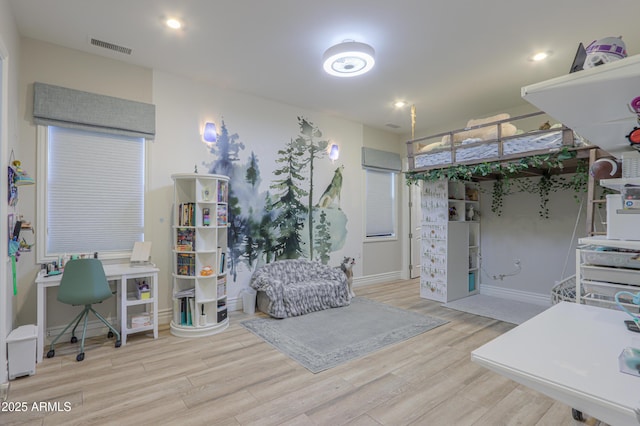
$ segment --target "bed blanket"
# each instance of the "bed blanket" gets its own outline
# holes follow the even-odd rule
[[[250,286],[258,292],[258,309],[275,318],[284,318],[301,315],[320,310],[349,305],[351,298],[348,288],[347,277],[340,269],[325,265],[319,262],[302,259],[293,259],[289,260],[282,260],[267,264],[257,269],[252,276]]]

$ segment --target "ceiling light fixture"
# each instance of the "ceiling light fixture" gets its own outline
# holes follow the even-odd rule
[[[182,27],[182,23],[177,19],[173,18],[169,18],[171,19],[167,19],[166,24],[169,27],[173,29],[179,29]]]
[[[374,50],[370,45],[349,40],[347,40],[331,47],[323,54],[323,67],[326,72],[331,75],[341,77],[352,77],[364,74],[372,69],[375,63],[374,54]]]
[[[394,104],[395,107],[398,108],[402,108],[407,105],[406,102],[402,101],[396,101]]]
[[[548,57],[548,53],[546,52],[539,52],[532,56],[531,60],[538,62],[536,61],[541,61],[547,58]]]

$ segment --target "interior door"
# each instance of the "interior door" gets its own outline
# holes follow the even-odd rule
[[[418,183],[410,186],[410,216],[411,230],[410,247],[411,259],[410,278],[417,278],[420,276],[421,266],[421,224],[422,220],[421,216],[421,203],[422,183],[420,180]]]

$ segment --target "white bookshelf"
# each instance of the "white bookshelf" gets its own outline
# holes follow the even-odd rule
[[[420,297],[443,302],[447,302],[462,298],[479,292],[480,224],[478,220],[479,204],[479,187],[473,182],[451,182],[443,180],[432,182],[424,182],[421,202],[422,216],[422,249]]]
[[[172,222],[173,246],[172,250],[173,266],[173,318],[170,325],[171,333],[181,337],[198,337],[211,335],[227,329],[229,323],[227,312],[227,277],[226,264],[227,243],[229,178],[221,175],[191,173],[171,175],[174,182],[174,208]]]

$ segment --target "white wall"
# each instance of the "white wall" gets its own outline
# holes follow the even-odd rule
[[[6,382],[8,378],[7,361],[7,351],[5,340],[10,331],[14,328],[15,301],[10,280],[11,268],[8,260],[7,245],[8,235],[5,223],[8,212],[7,199],[7,175],[6,171],[9,164],[9,152],[18,142],[18,129],[17,122],[18,112],[19,38],[10,5],[7,0],[0,0],[0,56],[2,67],[0,71],[2,76],[1,80],[3,84],[0,90],[1,101],[0,112],[0,165],[3,171],[0,175],[0,215],[0,260],[2,264],[0,276],[0,383]]]
[[[143,102],[152,102],[152,70],[97,56],[39,41],[22,38],[20,48],[20,60],[21,68],[19,86],[17,83],[19,104],[19,140],[14,146],[16,158],[21,160],[24,169],[36,179],[36,185],[20,188],[17,210],[34,224],[38,211],[36,205],[36,187],[41,176],[37,176],[36,157],[36,127],[32,121],[33,101],[33,83],[37,81],[76,89]],[[18,325],[36,323],[36,291],[34,280],[39,268],[36,262],[35,249],[31,252],[21,254],[18,264],[18,293],[16,311]],[[73,318],[73,314],[63,308],[55,309],[57,292],[53,289],[47,292],[48,305],[54,307],[49,311],[48,326],[64,325]],[[110,303],[111,312],[115,312],[115,300],[104,304]]]
[[[392,279],[400,277],[403,272],[409,272],[396,269],[403,266],[403,253],[407,231],[403,226],[403,207],[406,203],[406,195],[402,190],[404,183],[404,174],[397,174],[396,189],[399,208],[397,212],[398,226],[396,238],[386,241],[364,242],[363,249],[363,258],[367,260],[363,266],[363,275],[372,277],[388,277]],[[400,137],[381,130],[365,128],[363,145],[367,147],[384,151],[395,152],[404,157],[406,153]]]
[[[207,172],[206,164],[215,159],[201,139],[200,131],[206,121],[214,121],[220,131],[222,119],[230,134],[237,133],[245,148],[239,152],[240,163],[244,163],[253,150],[258,158],[262,180],[261,189],[266,191],[274,178],[273,171],[280,166],[276,164],[277,150],[285,148],[286,143],[299,134],[297,116],[303,116],[314,124],[323,132],[323,137],[340,146],[340,158],[334,164],[327,158],[317,161],[315,167],[316,194],[320,195],[331,179],[336,166],[344,165],[340,207],[347,217],[347,239],[343,249],[332,254],[329,264],[337,266],[344,255],[363,259],[362,209],[363,201],[362,175],[360,151],[363,144],[363,126],[360,124],[260,98],[209,86],[156,70],[154,74],[154,102],[157,108],[157,137],[151,148],[150,181],[148,196],[149,208],[154,214],[147,222],[147,235],[154,243],[154,259],[161,267],[161,287],[160,306],[168,306],[171,296],[170,248],[172,244],[170,226],[173,185],[170,174],[192,172],[197,165],[199,172]],[[231,306],[241,289],[247,286],[252,271],[245,268],[240,271],[237,282],[230,280],[228,288]],[[354,268],[354,277],[363,276],[363,262],[359,261]],[[390,263],[389,267],[396,271],[400,265]]]
[[[498,216],[491,211],[491,183],[482,183],[481,206],[481,251],[482,259],[481,282],[481,293],[507,297],[542,304],[550,301],[551,288],[560,280],[575,273],[575,251],[577,238],[585,236],[586,195],[583,207],[574,199],[572,191],[563,191],[549,194],[549,219],[539,218],[539,198],[537,194],[519,193],[505,196],[502,216]],[[509,275],[517,270],[514,261],[521,260],[521,273],[501,279],[494,279],[502,275]],[[577,234],[573,238],[574,228]]]
[[[366,128],[360,124],[240,93],[231,92],[160,72],[30,39],[22,39],[20,53],[22,69],[18,86],[20,143],[13,144],[24,168],[36,178],[36,128],[32,122],[33,83],[37,81],[106,95],[156,104],[157,139],[149,144],[148,183],[145,210],[145,235],[153,244],[152,258],[161,269],[159,310],[164,321],[168,321],[171,307],[171,264],[169,255],[171,249],[170,216],[172,201],[172,173],[192,172],[196,164],[202,173],[207,170],[203,164],[214,160],[201,141],[200,132],[204,121],[214,121],[218,126],[223,118],[231,134],[237,132],[247,148],[239,153],[244,160],[253,150],[259,158],[264,188],[268,187],[275,167],[275,152],[300,133],[296,117],[304,116],[322,130],[324,137],[340,145],[340,158],[334,165],[327,160],[315,170],[316,191],[321,193],[329,182],[337,165],[344,165],[341,207],[347,217],[348,238],[342,250],[332,254],[330,264],[337,265],[344,255],[361,259],[354,271],[355,277],[361,277],[366,264],[378,265],[383,258],[392,272],[402,269],[396,258],[389,262],[389,256],[376,251],[369,260],[363,255],[362,218],[363,192],[360,154]],[[16,309],[18,325],[36,322],[36,295],[34,280],[39,269],[34,252],[22,254],[18,267],[19,289]],[[64,309],[56,309],[56,291],[48,291],[48,327],[62,326],[70,319]],[[36,187],[21,188],[19,210],[27,218],[36,218]],[[248,280],[246,270],[241,279],[229,286],[231,302]],[[383,131],[376,131],[376,138],[393,141],[396,137]]]

